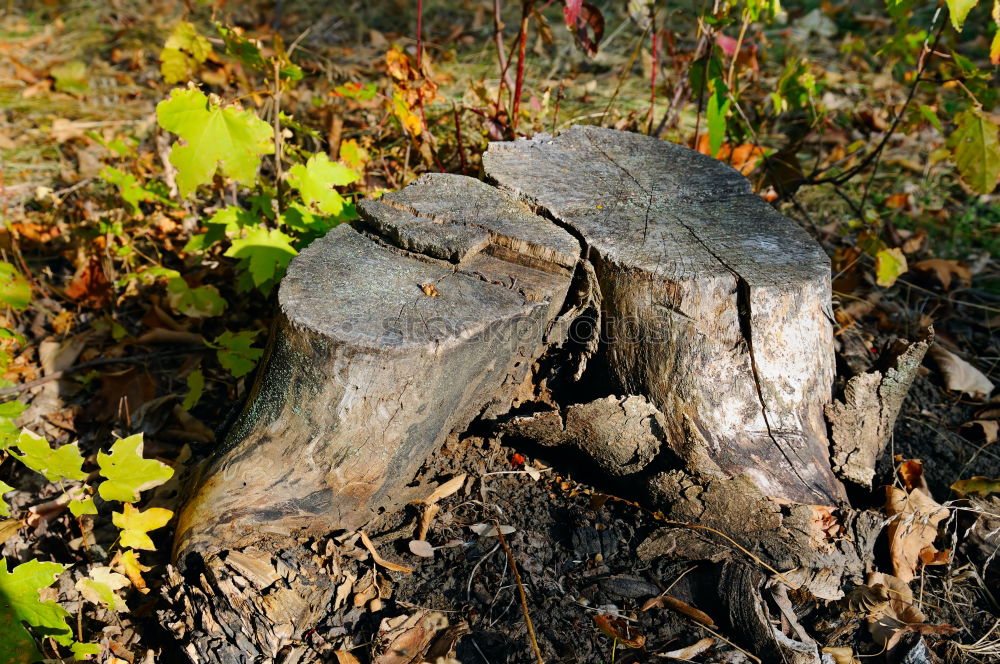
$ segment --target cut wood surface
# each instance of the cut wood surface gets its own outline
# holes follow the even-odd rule
[[[459,175],[427,175],[400,192],[361,204],[362,222],[336,228],[294,259],[279,289],[279,309],[264,367],[241,416],[207,467],[181,516],[175,550],[225,550],[266,537],[358,528],[378,509],[395,503],[421,463],[452,432],[461,432],[476,416],[499,417],[521,398],[533,364],[548,349],[565,344],[571,320],[590,302],[602,359],[612,380],[604,394],[637,395],[651,402],[664,443],[695,473],[728,477],[747,475],[763,495],[801,503],[833,504],[844,495],[831,471],[823,416],[833,378],[829,267],[825,254],[800,228],[750,192],[748,182],[730,167],[680,146],[629,133],[579,126],[559,136],[492,145],[484,157],[486,174],[499,188]],[[592,349],[595,339],[569,339]],[[641,458],[650,461],[659,450],[647,449]],[[574,275],[578,286],[567,302]]]
[[[668,443],[687,462],[699,471],[751,476],[764,495],[805,503],[831,504],[844,497],[842,488],[831,472],[823,408],[830,399],[834,372],[830,302],[830,269],[825,252],[804,231],[751,192],[747,180],[726,165],[682,147],[640,135],[579,126],[555,138],[492,144],[483,159],[487,177],[528,201],[583,240],[586,258],[596,270],[603,305],[602,324],[609,368],[618,393],[646,395],[666,417]]]

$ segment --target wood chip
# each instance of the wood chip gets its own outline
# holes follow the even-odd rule
[[[452,495],[462,488],[467,477],[467,473],[462,473],[445,482],[434,489],[434,491],[426,498],[420,501],[428,505],[433,504],[442,499]]]

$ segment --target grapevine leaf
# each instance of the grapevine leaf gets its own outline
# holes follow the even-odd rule
[[[888,288],[892,286],[900,276],[907,271],[907,261],[901,249],[897,248],[890,248],[880,250],[876,253],[875,260],[876,282],[879,286]]]
[[[75,517],[79,517],[83,515],[96,515],[98,511],[92,497],[71,501],[68,506],[71,512]]]
[[[179,135],[185,141],[184,145],[174,144],[168,160],[178,169],[177,183],[181,196],[186,197],[200,185],[210,182],[217,170],[243,184],[252,184],[262,155],[274,153],[273,129],[251,111],[231,107],[223,107],[209,99],[196,88],[175,88],[170,97],[157,105],[157,116],[160,127]]]
[[[953,26],[957,31],[961,31],[964,21],[971,10],[977,5],[979,0],[946,0]]]
[[[235,378],[241,377],[252,370],[263,353],[263,349],[251,347],[251,343],[259,331],[244,331],[233,333],[226,331],[216,338],[212,346],[217,349],[219,362],[225,368],[230,371]]]
[[[142,576],[142,572],[151,570],[153,568],[141,564],[138,558],[138,554],[130,548],[117,553],[111,564],[114,570],[124,574],[128,577],[135,589],[144,594],[148,593],[145,581]]]
[[[122,530],[120,541],[122,546],[130,549],[156,550],[153,542],[147,533],[165,526],[173,516],[173,512],[167,509],[154,507],[143,510],[138,510],[129,503],[125,503],[123,512],[112,512],[112,523]]]
[[[75,642],[69,647],[74,656],[74,660],[81,661],[85,660],[92,655],[99,655],[101,652],[101,645],[97,643],[91,643]]]
[[[88,476],[82,469],[84,459],[78,450],[77,443],[66,444],[56,449],[52,448],[47,440],[25,429],[21,431],[16,441],[8,449],[12,455],[33,470],[42,474],[51,482],[57,481],[61,478],[72,480],[85,480]]]
[[[237,258],[245,261],[255,286],[261,287],[277,278],[279,272],[283,272],[288,263],[298,253],[291,245],[292,238],[277,230],[258,227],[248,229],[245,237],[234,239],[230,248],[225,252],[226,256]]]
[[[203,372],[199,369],[195,369],[187,375],[186,382],[189,391],[182,404],[183,409],[189,411],[198,403],[204,391],[205,383]]]
[[[192,318],[206,318],[216,316],[222,313],[228,304],[220,295],[215,286],[207,285],[191,288],[183,278],[178,276],[167,281],[167,302],[174,311]]]
[[[116,440],[111,449],[111,454],[98,453],[99,473],[108,480],[99,485],[98,490],[101,497],[106,500],[115,500],[128,503],[138,501],[140,492],[163,484],[173,475],[173,469],[160,461],[143,458],[143,433]]]
[[[10,516],[10,510],[8,505],[2,498],[3,495],[14,490],[14,488],[0,480],[0,516]]]
[[[31,288],[29,283],[11,263],[4,261],[0,261],[0,303],[21,311],[31,303]]]
[[[345,186],[355,181],[360,177],[357,173],[343,164],[332,162],[325,153],[317,153],[308,159],[305,165],[297,164],[290,169],[288,175],[289,184],[300,192],[305,203],[314,211],[327,215],[339,215],[347,201],[333,188],[337,186]]]
[[[6,559],[0,558],[0,635],[0,662],[7,664],[28,664],[38,659],[40,654],[34,640],[20,623],[24,622],[32,626],[37,633],[52,638],[59,643],[67,646],[72,643],[72,632],[65,619],[71,615],[54,601],[40,601],[39,591],[53,584],[58,575],[64,571],[64,566],[58,563],[29,560],[8,572]]]
[[[91,569],[89,578],[85,577],[78,580],[75,587],[81,594],[84,599],[94,604],[105,607],[114,612],[128,611],[129,609],[124,600],[116,594],[116,591],[129,585],[128,577],[113,571],[109,566],[98,566]]]
[[[1000,141],[998,141],[998,126],[987,117],[980,108],[973,108],[960,113],[956,118],[956,128],[948,139],[948,146],[952,148],[956,165],[963,180],[975,191],[982,194],[992,193],[1000,176]]]

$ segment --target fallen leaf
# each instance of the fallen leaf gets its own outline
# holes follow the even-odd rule
[[[877,251],[875,258],[876,285],[886,288],[891,287],[903,273],[907,272],[907,261],[901,249],[897,248],[888,248]]]
[[[110,304],[111,296],[111,284],[106,276],[100,260],[93,256],[84,267],[77,274],[65,291],[65,295],[71,299],[92,308],[100,309]]]
[[[933,274],[945,290],[949,290],[952,278],[956,277],[965,284],[971,283],[973,274],[971,269],[964,263],[960,261],[936,258],[924,260],[911,265],[911,270],[927,274]]]
[[[415,555],[426,558],[434,558],[434,547],[428,542],[424,540],[411,540],[408,544],[409,551]]]
[[[860,664],[860,660],[856,659],[852,648],[848,647],[825,647],[820,651],[831,656],[835,664]]]
[[[983,373],[967,362],[944,348],[938,344],[934,344],[929,350],[929,354],[934,358],[943,377],[946,389],[962,392],[974,398],[981,398],[988,397],[994,389],[994,385]]]
[[[958,630],[952,626],[947,624],[931,625],[924,622],[926,618],[914,603],[912,592],[906,582],[894,576],[874,571],[869,577],[868,585],[876,589],[883,588],[889,599],[875,612],[868,616],[869,631],[875,641],[887,651],[892,650],[906,632],[914,632],[921,634],[951,634]]]
[[[508,525],[501,525],[497,526],[493,524],[481,523],[469,525],[470,529],[480,537],[495,537],[499,534],[508,535],[516,532],[516,528]]]
[[[360,661],[353,655],[350,652],[342,650],[338,650],[333,653],[337,659],[338,664],[360,664]]]
[[[973,429],[977,427],[981,430],[981,441],[987,444],[992,444],[997,442],[1000,437],[1000,421],[996,420],[987,420],[977,419],[962,425],[962,428]]]
[[[390,570],[406,573],[412,573],[413,569],[383,559],[378,553],[368,536],[364,531],[358,531],[361,539],[365,547],[366,547],[375,563]]]
[[[994,493],[1000,493],[1000,479],[976,476],[968,479],[956,481],[950,487],[959,498],[964,498],[973,494],[977,494],[984,497]]]
[[[443,614],[424,609],[412,615],[404,615],[383,619],[380,625],[376,650],[381,653],[373,659],[373,664],[421,664],[424,660],[423,655],[427,652],[438,633],[448,627],[448,621]]]
[[[141,564],[139,560],[139,554],[130,549],[122,551],[120,549],[116,554],[111,563],[111,568],[117,572],[122,573],[130,580],[134,588],[141,593],[145,594],[149,592],[141,572],[150,571],[153,568]]]
[[[948,516],[948,510],[937,503],[919,487],[909,492],[894,486],[888,486],[885,510],[890,519],[887,529],[889,538],[890,556],[895,575],[906,584],[914,578],[923,552],[929,550],[931,555],[938,551],[932,546],[938,535],[937,525]]]
[[[439,297],[440,293],[434,284],[429,283],[421,285],[421,289],[423,293],[427,296],[432,297]]]

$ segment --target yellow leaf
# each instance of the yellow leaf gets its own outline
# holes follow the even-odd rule
[[[876,254],[876,282],[879,286],[889,288],[897,281],[898,277],[907,271],[907,261],[901,249],[897,248],[881,249]]]
[[[125,503],[123,512],[112,512],[113,524],[122,530],[120,541],[122,546],[126,548],[149,550],[155,550],[155,546],[148,534],[148,532],[165,526],[173,516],[173,512],[163,508],[152,508],[142,511],[138,510],[129,503]]]
[[[111,564],[112,569],[126,575],[135,589],[144,594],[149,593],[145,581],[142,576],[142,572],[148,571],[153,568],[141,564],[139,560],[138,555],[135,551],[129,549],[117,553]]]

